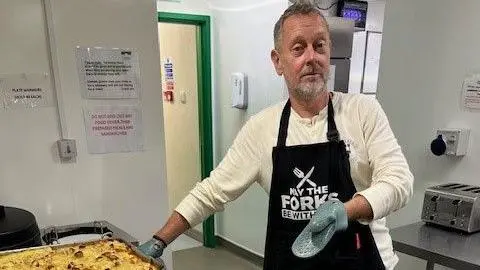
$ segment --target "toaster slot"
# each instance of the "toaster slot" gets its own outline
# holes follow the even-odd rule
[[[455,183],[449,183],[451,184],[440,185],[440,187],[446,188],[450,188],[455,186],[459,186],[461,184]]]
[[[464,188],[469,186],[467,185],[461,185],[459,186],[452,187],[449,189],[459,189]]]
[[[467,191],[468,192],[469,191],[480,190],[480,188],[476,187],[468,187],[470,188],[463,189],[463,191]]]

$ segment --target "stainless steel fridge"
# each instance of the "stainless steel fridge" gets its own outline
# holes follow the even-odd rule
[[[330,30],[332,43],[331,60],[330,58],[331,66],[330,78],[328,85],[328,90],[343,92],[348,92],[349,86],[349,79],[352,53],[353,39],[355,29],[355,25],[354,21],[349,20],[339,17],[326,17]]]

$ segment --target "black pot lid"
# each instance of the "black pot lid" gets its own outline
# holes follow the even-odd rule
[[[36,236],[39,232],[38,226],[35,218],[33,214],[27,211],[18,208],[10,207],[5,207],[0,205],[0,246],[16,244]]]

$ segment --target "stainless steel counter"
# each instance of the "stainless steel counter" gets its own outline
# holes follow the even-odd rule
[[[435,263],[456,269],[467,269],[471,270],[476,269],[480,269],[480,233],[468,234],[457,231],[453,231],[435,226],[431,225],[427,225],[423,222],[416,223],[396,228],[390,231],[393,242],[394,250],[403,253],[426,260],[428,270],[433,270]]]

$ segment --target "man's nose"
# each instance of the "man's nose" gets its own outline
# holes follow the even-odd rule
[[[307,63],[314,63],[316,60],[317,54],[313,46],[308,46],[306,50],[305,55]]]

